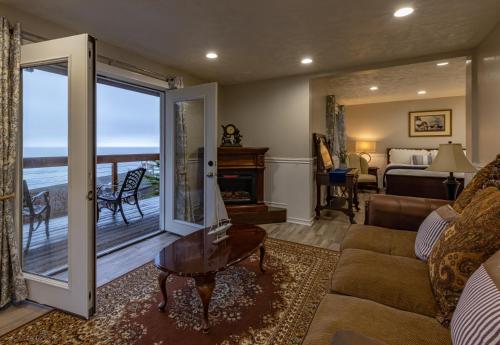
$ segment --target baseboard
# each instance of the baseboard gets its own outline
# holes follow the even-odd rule
[[[265,201],[264,203],[269,206],[276,207],[281,207],[288,208],[288,204],[286,203],[279,202]]]
[[[304,225],[308,226],[312,226],[314,223],[314,218],[315,218],[314,216],[308,219],[304,218],[291,217],[287,217],[287,222],[290,223]]]

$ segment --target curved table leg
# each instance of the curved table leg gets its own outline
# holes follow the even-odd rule
[[[202,301],[203,307],[202,329],[204,333],[207,333],[209,329],[208,312],[210,302],[215,284],[215,274],[209,275],[202,277],[195,277],[195,283],[199,294]]]
[[[157,306],[160,311],[164,311],[167,304],[167,298],[166,281],[169,275],[168,273],[164,272],[160,272],[158,279],[159,286],[163,297],[163,301]]]
[[[266,272],[265,271],[264,266],[265,250],[265,247],[263,243],[262,243],[259,248],[260,252],[260,260],[259,267],[262,273]]]

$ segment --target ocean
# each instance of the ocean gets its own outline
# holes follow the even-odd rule
[[[67,184],[68,167],[49,167],[47,168],[33,168],[23,169],[23,177],[27,182],[30,190],[56,185]],[[67,149],[63,147],[24,147],[23,152],[24,158],[37,157],[59,157],[67,155]],[[97,155],[123,154],[154,153],[159,153],[159,147],[97,147]],[[108,180],[111,175],[111,164],[108,163],[104,164],[98,164],[96,168],[97,178],[98,182]],[[129,170],[134,169],[140,166],[152,167],[151,162],[144,164],[144,162],[126,162],[118,164],[118,174],[124,174]]]

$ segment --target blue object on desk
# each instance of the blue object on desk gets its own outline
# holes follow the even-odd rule
[[[330,182],[333,183],[339,184],[340,183],[345,183],[346,181],[346,175],[350,170],[351,172],[352,168],[337,168],[339,169],[335,169],[329,173]]]

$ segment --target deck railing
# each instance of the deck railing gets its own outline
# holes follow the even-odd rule
[[[160,153],[136,153],[132,154],[124,154],[102,155],[96,155],[96,164],[111,164],[111,181],[113,186],[118,185],[118,163],[148,161],[155,161],[160,159]],[[68,156],[59,156],[57,157],[31,157],[23,159],[23,168],[38,168],[61,167],[68,165]]]

